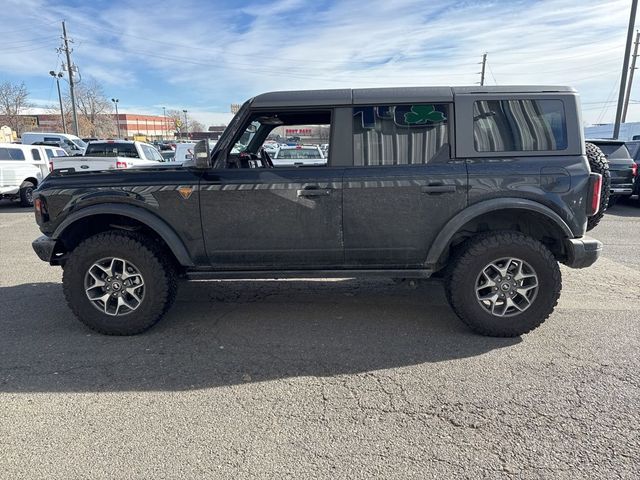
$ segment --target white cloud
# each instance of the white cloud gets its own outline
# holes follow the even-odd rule
[[[111,7],[98,6],[66,7],[39,0],[18,3],[11,0],[6,25],[39,23],[40,29],[26,32],[15,40],[32,41],[20,45],[29,54],[9,52],[0,68],[25,77],[45,75],[55,61],[45,38],[36,41],[38,34],[55,39],[60,27],[53,22],[65,17],[76,42],[74,56],[83,73],[97,78],[131,105],[173,103],[189,110],[200,121],[225,117],[229,105],[266,90],[413,85],[461,85],[477,83],[481,53],[488,52],[487,84],[525,84],[572,85],[580,91],[584,104],[584,117],[587,122],[609,121],[613,118],[627,25],[629,4],[626,0],[472,1],[426,2],[421,0],[312,2],[299,0],[281,0],[260,4],[249,2],[238,8],[202,2],[163,2],[139,1],[134,3],[114,2]],[[628,120],[640,120],[640,106],[631,105]],[[639,96],[635,87],[631,98]]]

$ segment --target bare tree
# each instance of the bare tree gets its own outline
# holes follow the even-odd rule
[[[188,127],[189,127],[189,131],[194,132],[202,132],[206,131],[205,126],[200,122],[190,117]]]
[[[6,81],[0,84],[0,123],[5,123],[20,135],[24,128],[24,122],[20,115],[26,109],[30,107],[28,100],[28,91],[24,83],[16,84]]]
[[[182,133],[184,124],[184,117],[182,112],[178,110],[167,110],[166,113],[169,125],[173,127],[177,133]]]
[[[179,137],[185,132],[185,128],[190,132],[200,132],[207,131],[203,124],[195,119],[187,113],[187,123],[185,127],[185,116],[184,112],[177,110],[167,110],[166,114],[170,124],[174,127]]]
[[[75,88],[76,105],[78,114],[79,129],[81,136],[86,136],[102,138],[112,136],[116,134],[116,126],[112,103],[105,95],[102,85],[94,79],[90,78],[84,82],[77,84]],[[65,109],[66,112],[71,112],[71,105],[70,98],[66,98],[67,107]]]

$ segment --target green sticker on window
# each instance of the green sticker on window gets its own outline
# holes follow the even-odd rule
[[[434,105],[415,105],[411,107],[411,111],[404,114],[404,121],[409,125],[421,125],[429,123],[438,123],[447,119],[441,111],[436,111]]]

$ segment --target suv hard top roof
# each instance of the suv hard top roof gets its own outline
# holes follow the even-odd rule
[[[456,94],[479,94],[522,93],[526,94],[535,93],[576,93],[575,88],[564,86],[477,86],[442,87],[435,86],[431,87],[400,87],[349,89],[310,90],[296,91],[278,91],[261,94],[251,99],[251,106],[255,108],[263,108],[287,106],[312,106],[357,105],[391,103],[405,103],[415,101],[415,98],[428,97],[429,101],[442,102],[451,102]]]
[[[588,139],[585,141],[596,144],[611,145],[624,145],[625,143],[624,141],[616,139]]]

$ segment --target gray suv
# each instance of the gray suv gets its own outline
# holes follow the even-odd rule
[[[585,235],[588,218],[599,212],[602,176],[590,170],[583,137],[578,96],[570,87],[425,87],[269,92],[246,101],[210,153],[206,143],[197,144],[194,159],[182,165],[100,172],[53,171],[35,193],[36,217],[43,235],[32,244],[41,260],[64,267],[63,284],[68,303],[80,320],[93,329],[108,334],[124,335],[140,333],[155,324],[175,299],[178,278],[189,280],[225,279],[386,276],[400,278],[443,277],[449,302],[462,321],[478,333],[497,336],[519,336],[540,325],[552,313],[561,292],[560,262],[575,268],[587,267],[597,260],[603,244]],[[262,145],[271,134],[292,132],[328,132],[329,161],[322,165],[276,165]]]

